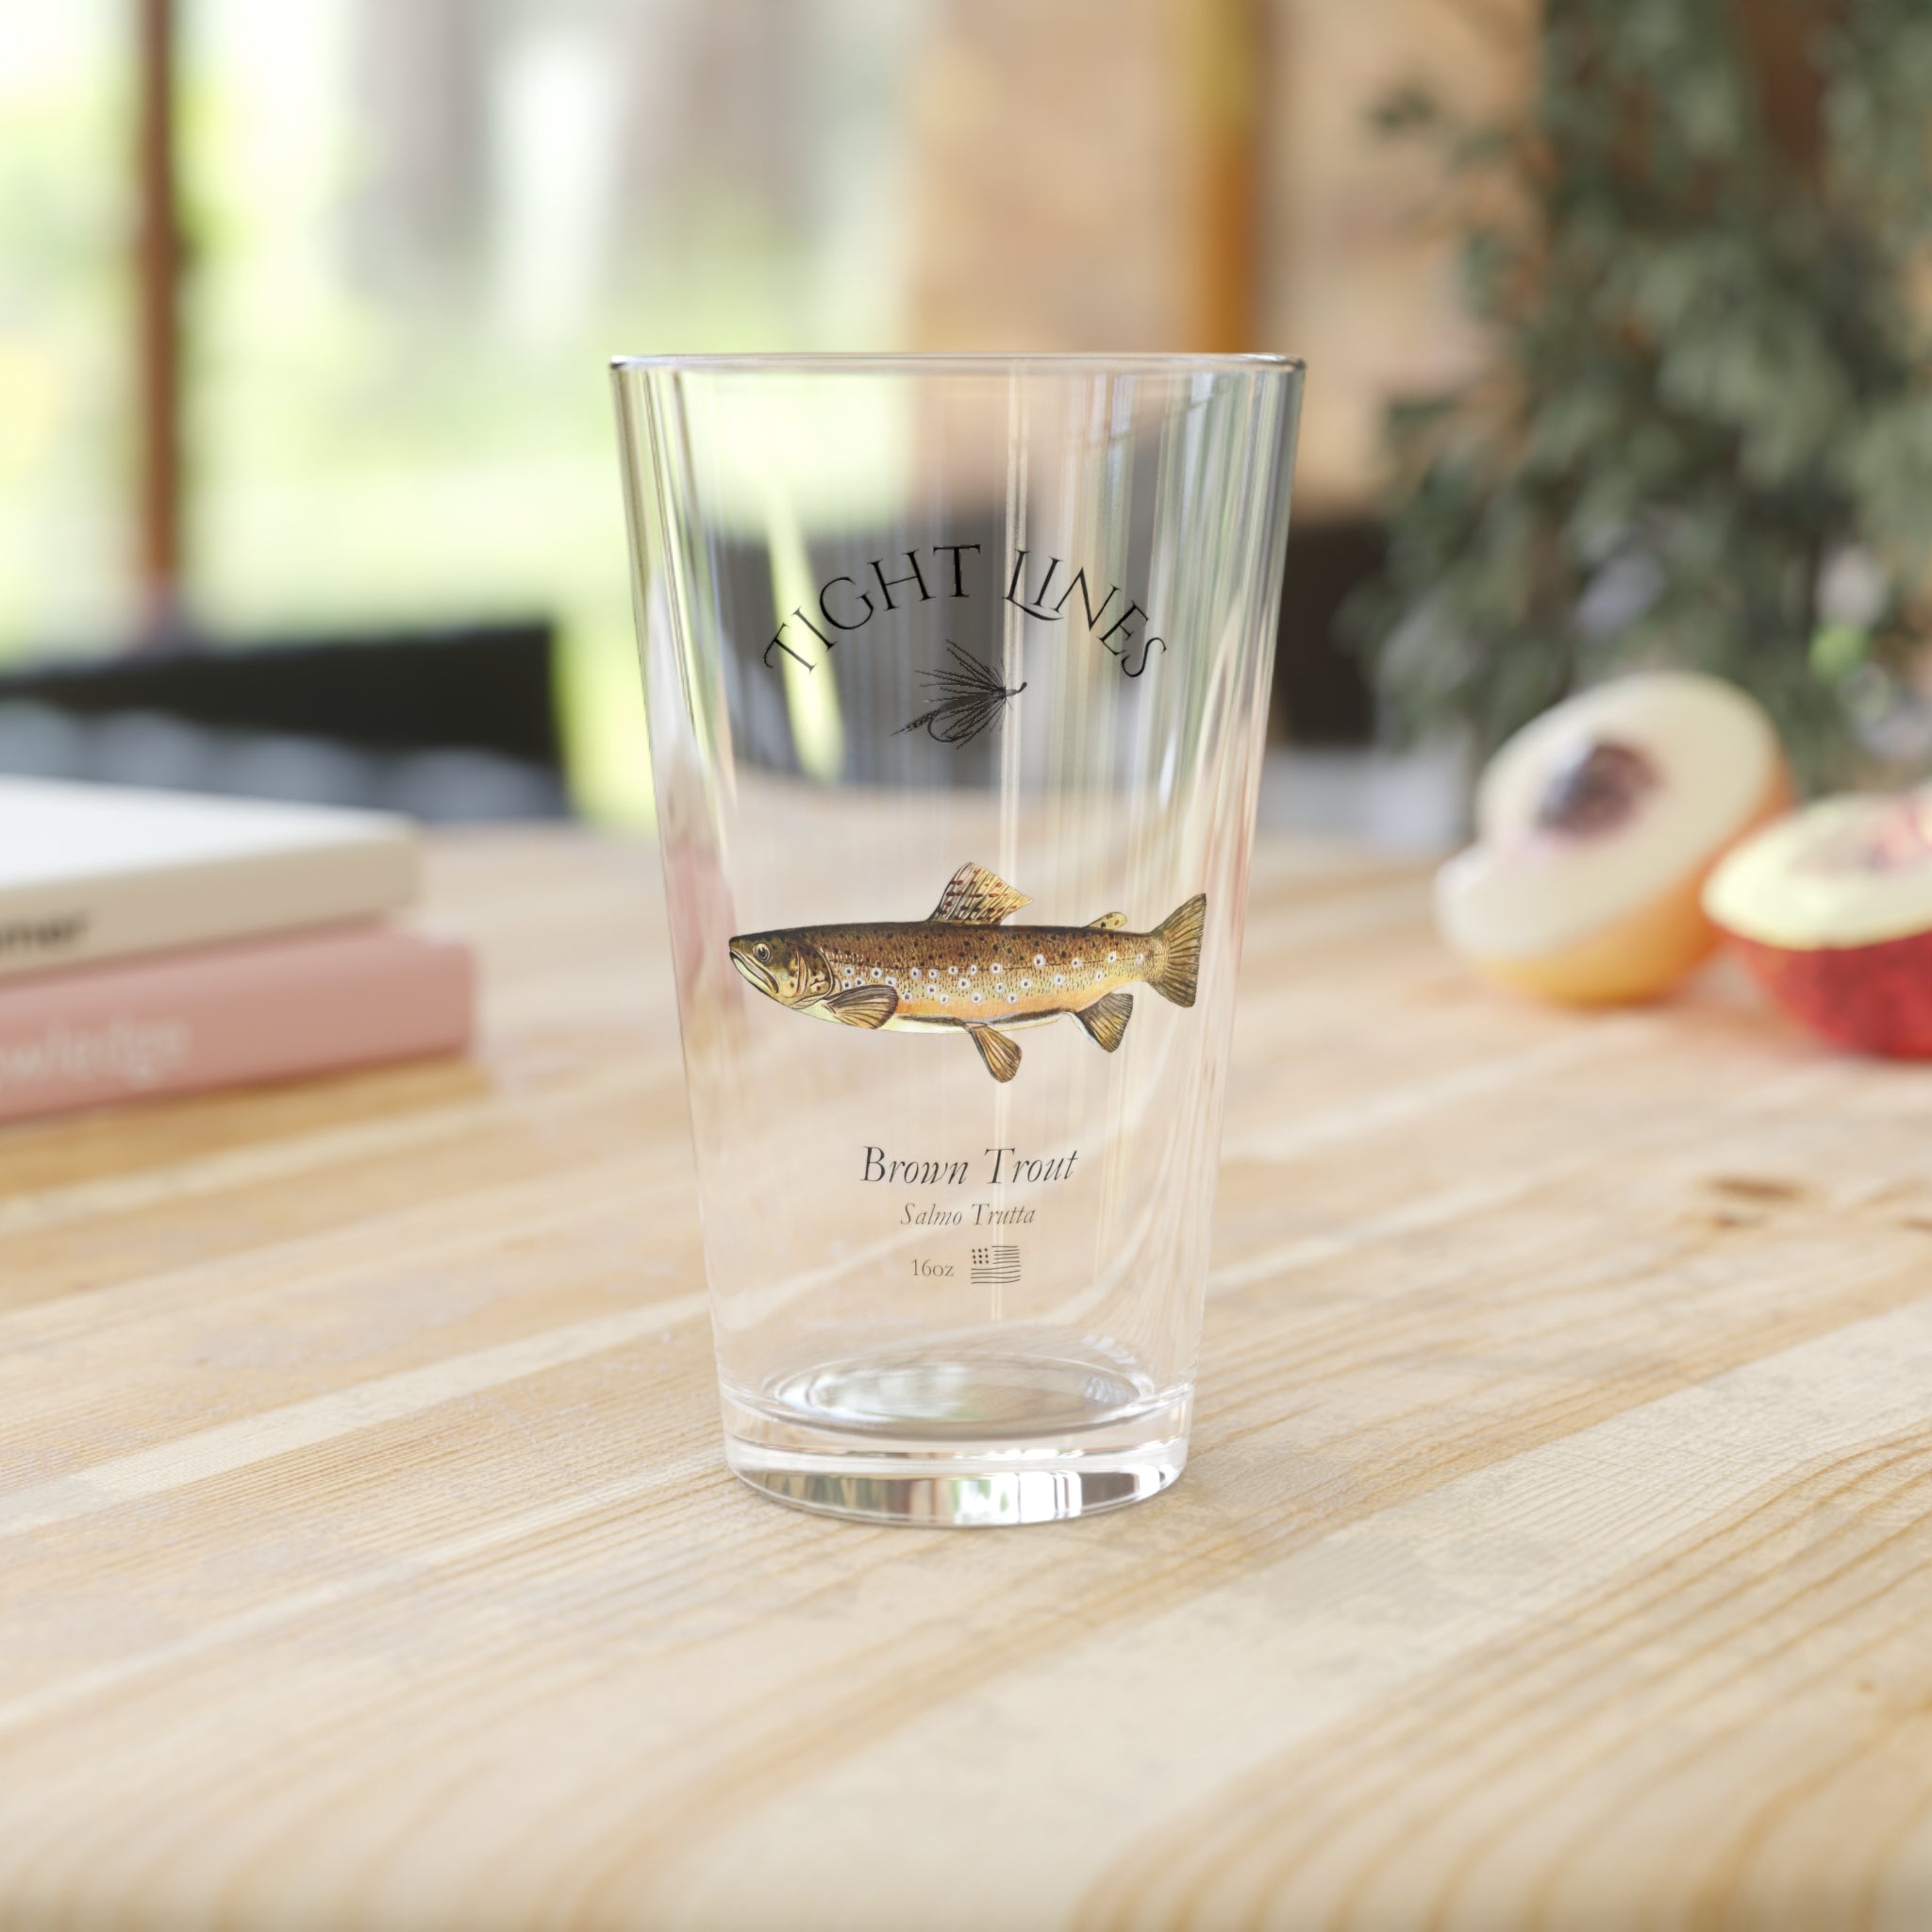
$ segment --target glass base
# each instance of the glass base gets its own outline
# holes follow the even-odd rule
[[[1147,1378],[1104,1355],[1043,1357],[925,1351],[847,1358],[788,1376],[759,1393],[724,1390],[727,1461],[736,1474],[760,1492],[794,1507],[861,1520],[937,1526],[979,1527],[1058,1521],[1113,1508],[1157,1494],[1176,1481],[1185,1465],[1191,1391],[1154,1391]]]

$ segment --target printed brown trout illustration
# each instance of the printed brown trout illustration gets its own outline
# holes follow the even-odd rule
[[[1150,932],[1127,932],[1124,913],[1109,912],[1082,927],[1005,926],[1003,922],[1031,901],[991,872],[969,861],[954,874],[933,913],[924,921],[805,926],[733,937],[728,947],[736,969],[756,990],[791,1010],[869,1030],[965,1031],[995,1080],[1009,1081],[1018,1071],[1022,1052],[1008,1033],[1072,1015],[1105,1052],[1119,1048],[1134,1006],[1126,986],[1141,982],[1181,1008],[1194,1004],[1206,907],[1205,895],[1192,896]]]

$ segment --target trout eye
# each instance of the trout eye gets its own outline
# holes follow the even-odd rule
[[[770,947],[762,943],[755,947],[755,957],[760,961],[768,961],[770,957]]]

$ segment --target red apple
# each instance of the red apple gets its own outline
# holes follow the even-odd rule
[[[1588,691],[1544,713],[1506,743],[1485,772],[1476,797],[1477,843],[1444,866],[1436,883],[1439,924],[1447,942],[1486,976],[1510,988],[1574,1004],[1611,1004],[1656,996],[1701,962],[1719,942],[1700,901],[1709,869],[1740,837],[1785,808],[1790,794],[1783,751],[1770,720],[1755,701],[1730,684],[1696,673],[1655,672],[1633,675]]]
[[[1846,796],[1823,801],[1763,830],[1734,852],[1711,876],[1704,897],[1708,915],[1735,941],[1748,969],[1776,1005],[1826,1040],[1863,1052],[1904,1058],[1932,1058],[1932,787],[1899,797]]]

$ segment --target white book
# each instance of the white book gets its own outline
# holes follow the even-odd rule
[[[94,961],[375,917],[408,904],[417,891],[419,857],[414,826],[391,814],[0,776],[0,979]]]

